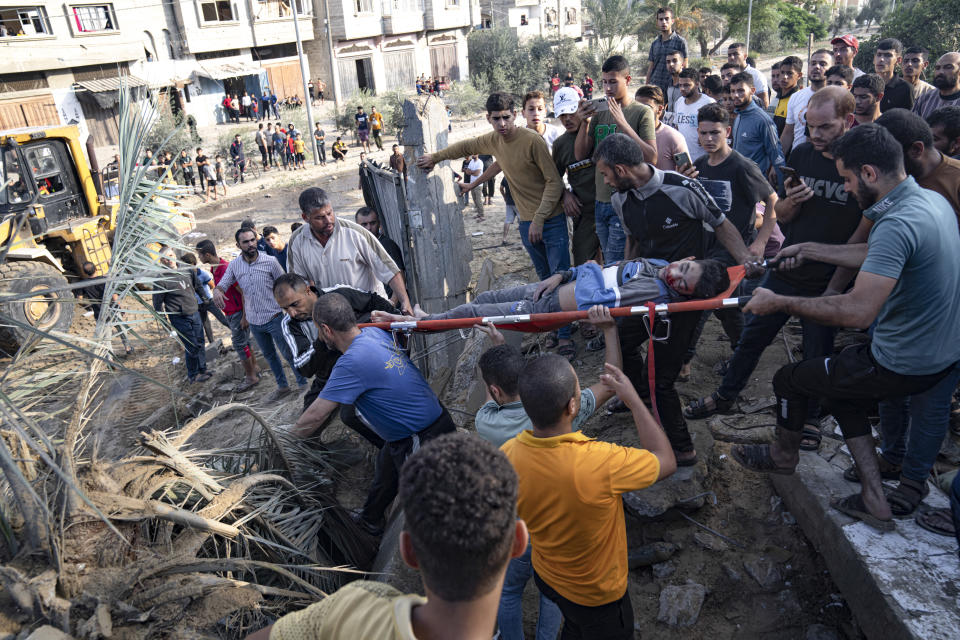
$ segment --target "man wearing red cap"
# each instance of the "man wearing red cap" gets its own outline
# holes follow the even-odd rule
[[[835,38],[830,42],[833,48],[836,64],[852,68],[854,73],[854,80],[865,72],[853,67],[853,61],[859,48],[859,43],[857,38],[851,34],[847,34]]]

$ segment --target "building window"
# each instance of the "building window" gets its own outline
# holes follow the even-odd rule
[[[255,0],[254,6],[255,10],[255,19],[262,20],[287,18],[292,16],[292,10],[291,3],[295,2],[297,14],[302,16],[312,14],[312,4],[307,0]]]
[[[565,8],[566,16],[566,25],[573,25],[577,24],[577,12],[576,8],[570,7]]]
[[[96,33],[117,31],[116,20],[112,4],[101,4],[99,5],[78,5],[69,7],[71,18],[77,33]]]
[[[214,0],[212,1],[200,1],[202,21],[206,22],[232,22],[237,21],[237,16],[231,0]]]
[[[198,52],[194,54],[195,59],[199,61],[206,60],[211,60],[220,58],[241,56],[241,51],[238,49],[232,49],[230,50],[220,50],[208,52]]]
[[[459,7],[460,4],[460,0],[445,0],[445,6],[448,8],[454,8]]]
[[[28,72],[8,74],[0,74],[0,93],[18,91],[22,91],[44,89],[49,87],[46,75],[41,71]]]
[[[353,0],[353,5],[355,14],[366,13],[374,13],[373,0]]]
[[[398,16],[410,12],[414,13],[423,11],[422,0],[383,0],[382,5],[383,15],[388,16],[396,15]]]
[[[52,34],[45,7],[27,6],[25,7],[0,7],[0,37],[15,36],[53,35]]]

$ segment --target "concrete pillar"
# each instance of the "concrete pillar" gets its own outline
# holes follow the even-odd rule
[[[471,244],[465,234],[462,215],[457,205],[451,168],[445,163],[427,174],[416,167],[416,159],[425,153],[435,152],[448,146],[448,119],[443,101],[433,96],[404,101],[404,126],[400,139],[404,148],[410,179],[407,188],[408,227],[411,240],[413,265],[407,269],[412,275],[407,288],[426,312],[438,312],[463,303],[470,278]],[[443,385],[452,372],[463,346],[459,340],[416,363],[430,377],[435,389]],[[425,334],[424,345],[427,349],[448,338],[448,334]]]

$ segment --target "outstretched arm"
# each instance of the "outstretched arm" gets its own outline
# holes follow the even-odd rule
[[[616,323],[608,308],[597,304],[588,311],[588,321],[603,332],[605,343],[605,365],[611,365],[619,370],[622,366],[621,351]],[[614,395],[613,389],[602,381],[589,387],[593,393],[596,401],[595,406],[600,407]]]

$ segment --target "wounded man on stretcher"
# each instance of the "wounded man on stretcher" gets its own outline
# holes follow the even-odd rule
[[[669,263],[663,260],[641,258],[603,267],[592,261],[563,272],[555,274],[540,282],[480,293],[475,300],[441,313],[427,314],[416,305],[413,317],[377,311],[371,313],[371,322],[395,322],[415,320],[434,320],[550,313],[565,311],[589,310],[593,305],[603,305],[609,308],[639,305],[649,302],[660,303],[676,302],[694,298],[712,298],[724,292],[731,285],[727,270],[719,261],[686,259]]]

